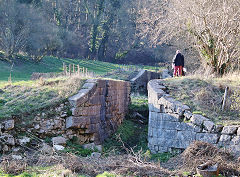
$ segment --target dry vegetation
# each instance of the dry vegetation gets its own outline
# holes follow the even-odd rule
[[[87,176],[96,176],[105,172],[107,172],[113,176],[160,176],[181,175],[187,172],[191,174],[196,174],[196,167],[201,164],[210,161],[213,163],[219,163],[220,169],[220,173],[225,176],[240,175],[240,162],[232,157],[227,151],[221,149],[221,150],[210,144],[196,141],[185,150],[183,154],[177,156],[164,163],[149,161],[141,150],[136,153],[130,150],[128,154],[115,155],[117,154],[107,154],[107,156],[103,155],[99,158],[89,157],[81,157],[68,153],[58,153],[49,151],[47,155],[40,151],[25,153],[24,160],[15,160],[9,155],[4,155],[0,164],[0,166],[4,173],[11,174],[20,174],[24,172],[27,174],[35,174],[35,176],[78,176],[82,175]]]
[[[223,149],[219,149],[211,144],[203,142],[197,141],[196,141],[190,145],[183,153],[176,157],[175,157],[170,160],[171,162],[169,167],[174,167],[172,168],[176,169],[178,174],[184,172],[191,172],[196,173],[196,167],[207,162],[211,162],[213,164],[219,163],[220,174],[221,174],[225,176],[236,176],[240,175],[240,163],[239,159],[234,158],[229,152]]]
[[[195,113],[201,114],[208,117],[212,119],[217,123],[228,124],[240,124],[240,115],[238,106],[239,104],[240,80],[239,73],[228,75],[221,78],[216,78],[209,75],[204,77],[204,74],[197,74],[189,76],[178,78],[174,78],[168,79],[164,81],[169,90],[169,92],[172,96],[181,101],[190,107],[194,114]],[[222,104],[224,93],[226,86],[230,87],[232,94],[228,97],[226,109],[222,112]]]

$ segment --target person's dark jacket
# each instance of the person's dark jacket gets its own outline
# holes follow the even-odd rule
[[[184,68],[184,56],[180,53],[178,53],[173,59],[173,64],[176,66],[183,66]]]

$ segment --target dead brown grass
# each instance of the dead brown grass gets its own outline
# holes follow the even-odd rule
[[[163,81],[169,90],[169,94],[190,107],[192,112],[203,115],[211,119],[217,123],[226,124],[240,124],[239,118],[240,114],[238,107],[240,100],[239,94],[240,92],[240,73],[236,73],[231,75],[220,78],[209,77],[202,75],[196,74],[178,78],[171,78]],[[225,88],[226,86],[230,87],[231,92],[229,92],[229,97],[228,97],[226,109],[222,112],[222,102],[224,94]],[[234,96],[234,99],[230,98]]]
[[[220,174],[221,174],[225,176],[239,176],[240,174],[240,162],[236,159],[227,151],[223,149],[219,149],[213,145],[211,144],[199,141],[197,141],[193,143],[180,155],[179,159],[180,158],[183,164],[178,167],[182,170],[195,172],[196,171],[196,167],[209,161],[210,161],[214,164],[219,162],[220,170]]]
[[[68,153],[64,153],[60,154],[55,152],[53,155],[41,154],[39,151],[26,155],[23,160],[19,161],[15,160],[9,155],[4,155],[0,164],[0,168],[4,173],[11,174],[21,174],[22,172],[35,173],[39,174],[41,176],[53,176],[50,174],[54,174],[56,176],[64,176],[63,174],[73,175],[78,174],[90,176],[96,176],[105,172],[108,171],[109,173],[124,176],[168,176],[170,173],[170,171],[161,167],[159,163],[143,161],[140,156],[131,154],[119,155],[110,155],[106,157],[104,156],[100,158],[84,157],[79,157],[75,155]]]
[[[99,158],[85,157],[81,157],[68,153],[64,153],[42,154],[38,151],[26,155],[23,160],[19,161],[12,159],[10,155],[4,155],[0,164],[0,169],[2,169],[4,173],[13,174],[19,174],[23,172],[36,173],[40,176],[75,176],[78,174],[89,176],[96,176],[105,172],[106,171],[117,176],[160,176],[181,175],[185,172],[192,172],[192,174],[196,174],[196,167],[208,161],[215,163],[219,163],[220,167],[220,173],[225,176],[240,175],[240,162],[232,156],[226,151],[218,148],[210,144],[198,141],[196,141],[189,146],[183,153],[169,160],[168,162],[164,163],[148,161],[143,158],[140,151],[137,153],[131,153],[119,155],[113,154]]]

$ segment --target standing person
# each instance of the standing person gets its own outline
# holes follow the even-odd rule
[[[173,64],[174,70],[174,74],[172,75],[177,76],[182,76],[183,74],[184,61],[184,57],[181,53],[180,50],[177,50],[176,53],[176,55],[174,56],[172,64]]]

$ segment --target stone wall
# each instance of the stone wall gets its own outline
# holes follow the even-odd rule
[[[161,74],[163,73],[158,73],[145,70],[140,70],[138,74],[133,78],[130,80],[131,84],[132,92],[148,93],[147,92],[147,84],[150,80],[154,79],[158,79],[161,78]]]
[[[88,141],[92,141],[96,144],[99,144],[106,138],[111,134],[116,131],[118,127],[122,122],[128,110],[128,106],[130,102],[130,82],[107,80],[88,80],[78,94],[68,99],[73,107],[72,110],[72,115],[66,119],[66,129],[79,130],[79,136],[89,139]]]
[[[210,143],[219,147],[225,147],[232,151],[233,153],[240,154],[240,126],[228,126],[218,125],[214,124],[211,120],[201,115],[191,113],[190,108],[186,105],[182,104],[181,102],[177,101],[165,92],[166,88],[162,83],[161,80],[151,80],[148,84],[149,117],[148,136],[148,146],[150,150],[154,153],[170,152],[174,150],[182,150],[187,148],[192,142],[197,140]]]
[[[24,116],[22,118],[18,117],[0,122],[0,151],[7,152],[16,147],[21,146],[23,142],[31,144],[32,138],[33,135],[42,139],[48,138],[52,138],[53,145],[59,144],[64,145],[66,141],[76,137],[79,144],[86,144],[93,143],[96,145],[102,144],[103,140],[116,131],[118,127],[122,122],[128,110],[128,106],[130,102],[130,83],[125,81],[103,80],[88,79],[80,91],[75,95],[69,98],[66,102],[48,109],[49,110],[43,110],[35,115],[30,119]],[[34,145],[36,142],[32,141]]]

